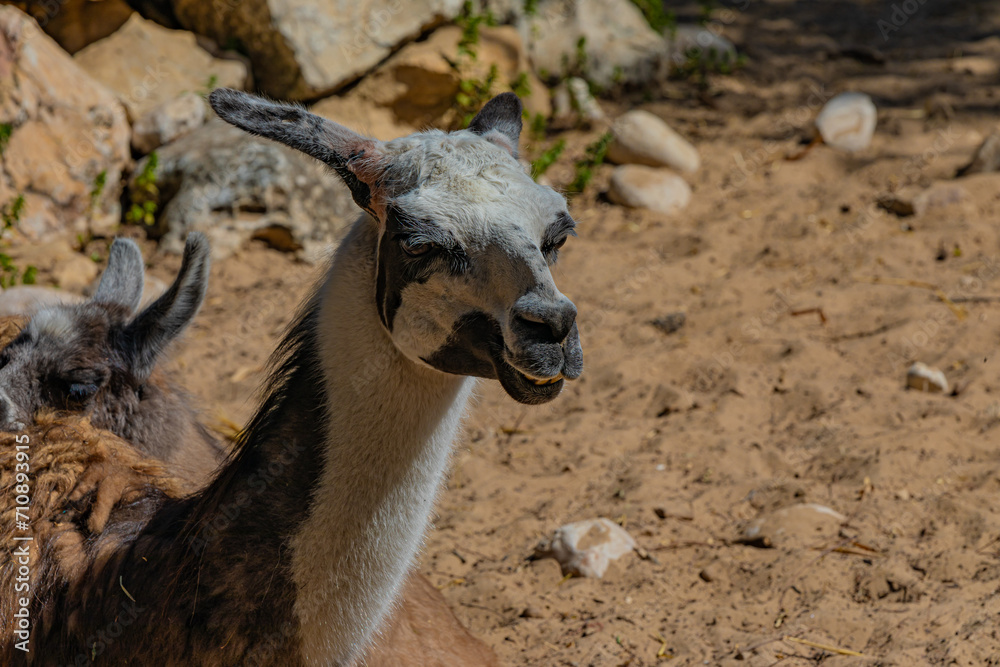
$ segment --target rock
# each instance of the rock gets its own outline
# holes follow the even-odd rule
[[[815,123],[825,143],[840,150],[855,152],[866,149],[871,143],[877,120],[877,110],[870,97],[866,94],[855,92],[846,92],[838,95],[829,100],[817,116]]]
[[[990,173],[1000,171],[1000,132],[993,132],[983,141],[977,149],[970,163],[959,169],[955,176],[963,176],[978,173]]]
[[[578,75],[599,86],[606,88],[618,83],[635,84],[649,83],[666,65],[667,44],[647,23],[640,10],[629,0],[539,0],[535,14],[520,19],[518,26],[536,73],[543,78],[559,79],[567,75]]]
[[[613,139],[609,147],[607,156],[610,161],[619,164],[636,164],[657,167],[670,167],[683,173],[694,173],[700,166],[700,157],[696,148],[670,127],[660,118],[649,112],[641,110],[632,110],[621,115],[612,126]]]
[[[906,383],[908,388],[931,393],[948,393],[949,389],[948,382],[943,372],[928,366],[920,362],[916,362],[907,369]]]
[[[170,252],[182,252],[184,239],[189,231],[200,230],[208,234],[215,259],[226,257],[249,238],[259,237],[285,250],[302,250],[306,259],[317,260],[339,236],[341,230],[357,217],[358,211],[347,188],[318,161],[297,151],[267,140],[256,138],[215,118],[195,131],[157,151],[158,161],[155,177],[160,197],[154,231],[163,235],[162,246]],[[133,181],[128,187],[132,202],[146,199],[143,188]],[[135,174],[142,173],[147,157],[136,166]]]
[[[140,154],[147,154],[159,147],[191,132],[204,124],[208,115],[208,106],[202,96],[189,92],[167,101],[143,115],[133,126],[132,148]]]
[[[590,91],[589,86],[586,81],[578,77],[571,77],[567,83],[567,87],[573,100],[573,104],[580,114],[583,119],[589,123],[594,123],[604,120],[605,115],[599,104]]]
[[[670,215],[678,212],[689,204],[692,195],[690,187],[684,179],[668,170],[638,165],[622,165],[615,168],[611,177],[608,197],[614,203],[633,208],[644,208]]]
[[[50,36],[67,52],[74,53],[86,46],[111,34],[127,21],[134,10],[124,0],[37,0],[21,3],[44,31]]]
[[[219,44],[238,44],[250,57],[258,86],[270,95],[285,99],[311,99],[327,95],[355,80],[384,60],[400,45],[419,36],[423,32],[456,16],[463,5],[462,0],[414,0],[410,2],[377,0],[361,0],[351,3],[304,0],[174,0],[173,5],[177,19],[185,28],[209,37]]]
[[[10,131],[0,163],[0,207],[9,206],[23,195],[23,209],[14,234],[35,243],[62,235],[70,238],[89,231],[106,232],[120,222],[120,184],[123,167],[130,161],[128,123],[123,108],[111,93],[88,76],[53,40],[41,32],[34,21],[12,6],[0,6],[0,124]]]
[[[662,317],[654,319],[650,323],[665,334],[669,335],[681,329],[686,322],[686,313],[679,311],[677,312],[669,313]]]
[[[367,136],[386,141],[414,133],[417,128],[397,120],[390,109],[374,106],[371,102],[361,99],[356,94],[343,97],[331,96],[320,101],[310,108],[311,112],[342,124]]]
[[[723,36],[712,31],[702,25],[678,25],[675,30],[667,36],[668,50],[671,63],[675,66],[685,65],[692,59],[700,63],[708,65],[734,65],[738,57],[737,49],[733,43]]]
[[[63,303],[76,303],[82,301],[82,297],[50,287],[31,285],[19,285],[0,291],[0,317],[19,316],[32,317],[39,309]]]
[[[578,576],[599,578],[603,576],[611,562],[632,551],[636,546],[634,538],[618,525],[606,518],[599,518],[564,525],[555,531],[548,554],[555,558],[560,564],[564,574],[573,574]]]
[[[151,111],[185,93],[202,91],[206,92],[218,86],[243,88],[247,77],[245,65],[238,60],[216,59],[198,45],[196,36],[186,32],[166,29],[135,14],[114,34],[85,48],[75,55],[76,62],[94,78],[111,89],[125,106],[131,119],[135,121]]]
[[[462,79],[484,81],[489,75],[491,65],[496,65],[497,72],[491,95],[511,90],[511,84],[524,73],[530,94],[521,99],[529,115],[540,114],[547,118],[552,112],[547,88],[531,72],[519,33],[510,26],[480,28],[480,37],[476,49],[476,59],[461,58],[459,70],[454,65],[463,31],[457,26],[446,26],[435,31],[427,40],[407,45],[371,74],[365,77],[349,95],[392,111],[398,121],[415,127],[434,126],[454,126],[460,121],[455,106]]]
[[[69,259],[61,263],[55,270],[53,274],[54,279],[61,289],[73,292],[81,292],[95,280],[99,273],[98,264],[88,257],[75,252]]]
[[[954,183],[948,182],[937,182],[926,188],[922,188],[914,186],[905,187],[895,192],[881,195],[877,200],[879,206],[901,217],[914,216],[919,217],[936,208],[943,208],[962,203],[971,199],[970,195],[966,189]]]
[[[804,503],[790,506],[765,514],[750,522],[737,540],[748,545],[768,548],[775,547],[792,549],[810,547],[825,539],[837,537],[840,526],[848,520],[845,516],[826,506],[812,503]]]

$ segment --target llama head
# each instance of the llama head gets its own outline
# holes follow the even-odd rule
[[[209,265],[209,246],[204,236],[196,233],[188,236],[180,272],[170,288],[159,298],[137,314],[144,283],[143,260],[138,246],[128,239],[116,239],[111,247],[107,268],[92,299],[80,304],[51,306],[36,313],[17,336],[0,353],[0,430],[20,430],[41,407],[87,413],[96,427],[105,428],[123,436],[140,435],[146,413],[157,410],[152,421],[159,425],[178,399],[150,377],[160,355],[192,320],[205,297]]]
[[[221,118],[253,134],[277,140],[326,162],[341,176],[375,228],[375,304],[381,323],[401,352],[416,363],[450,373],[498,379],[510,396],[523,403],[542,403],[558,395],[566,379],[576,379],[583,370],[574,304],[557,289],[549,269],[574,226],[563,197],[550,188],[535,183],[515,159],[521,126],[521,104],[516,96],[507,92],[488,102],[466,130],[453,132],[429,131],[383,143],[357,134],[344,127],[295,107],[273,103],[236,91],[221,89],[212,92],[210,103]]]

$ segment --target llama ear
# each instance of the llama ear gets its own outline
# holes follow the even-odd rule
[[[123,338],[123,344],[133,372],[140,379],[148,378],[160,354],[191,322],[199,310],[205,297],[208,283],[210,263],[210,248],[206,238],[202,233],[192,232],[187,238],[181,267],[177,277],[167,291],[145,309],[126,327]]]
[[[141,299],[144,283],[144,265],[141,252],[137,244],[130,239],[116,238],[111,245],[107,267],[91,300],[96,302],[120,305],[133,312],[137,309]]]
[[[519,138],[522,127],[522,105],[518,96],[510,91],[496,96],[487,102],[471,122],[468,129],[477,134],[500,145],[506,149],[516,158],[518,153],[518,146]]]
[[[372,212],[372,190],[380,170],[378,166],[382,144],[376,140],[357,134],[345,127],[310,113],[299,107],[271,102],[246,93],[222,87],[213,91],[209,98],[210,104],[218,116],[227,122],[254,135],[268,138],[277,141],[315,157],[333,168],[348,186],[356,203],[367,211]]]

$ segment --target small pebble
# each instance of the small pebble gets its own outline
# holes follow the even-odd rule
[[[921,362],[916,362],[907,370],[907,387],[920,391],[932,393],[948,393],[949,389],[948,382],[943,372],[937,369],[932,368]]]

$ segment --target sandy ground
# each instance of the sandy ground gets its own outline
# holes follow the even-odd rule
[[[581,236],[567,244],[555,272],[559,287],[578,304],[587,372],[550,405],[532,409],[514,403],[493,383],[483,383],[419,568],[441,587],[461,619],[510,665],[1000,665],[1000,369],[996,355],[1000,317],[1000,174],[951,178],[994,125],[1000,97],[1000,9],[990,2],[925,3],[884,41],[878,20],[891,21],[891,2],[827,2],[756,2],[717,17],[751,61],[735,76],[711,78],[707,92],[688,82],[672,82],[631,101],[666,118],[697,144],[703,157],[691,207],[674,218],[613,207],[601,195],[611,168],[602,168],[591,190],[571,203]],[[208,304],[175,356],[174,365],[204,407],[206,421],[244,421],[267,354],[319,270],[257,245],[214,267]],[[530,560],[536,545],[562,523],[600,516],[621,522],[648,556],[626,555],[600,580],[564,579],[553,559]],[[821,102],[846,88],[869,92],[881,110],[873,147],[852,157],[818,145],[797,159]],[[737,542],[748,522],[798,503],[821,503],[848,517],[762,547]],[[915,217],[900,218],[874,206],[881,193],[940,182],[965,194]],[[914,360],[943,369],[955,390],[952,396],[905,390],[905,371]],[[570,181],[573,161],[597,132],[567,132],[570,150],[550,173],[557,184]],[[687,313],[684,327],[669,335],[650,321],[676,311]],[[156,257],[152,273],[168,280],[178,260]],[[820,649],[815,645],[862,653],[864,658]]]

